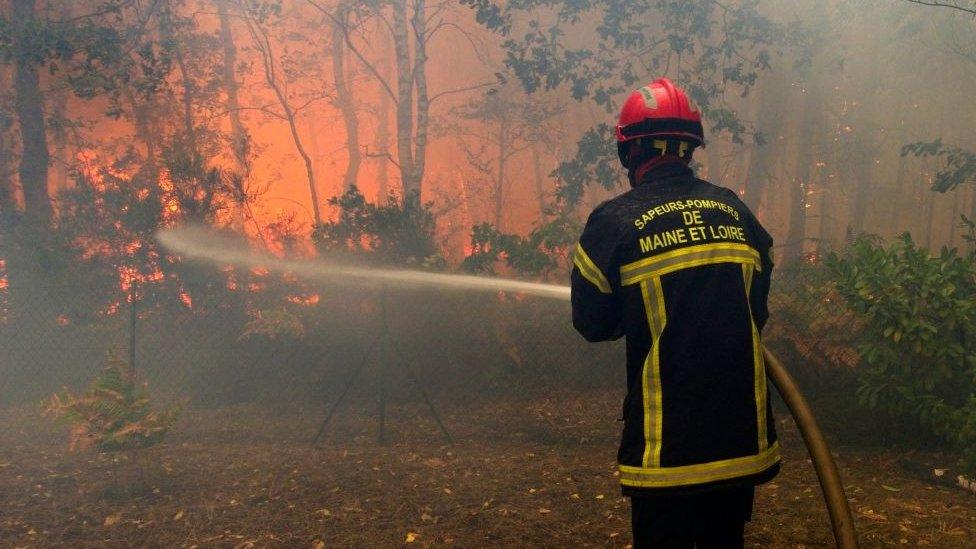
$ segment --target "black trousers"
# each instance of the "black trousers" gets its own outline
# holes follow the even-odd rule
[[[696,548],[705,549],[709,548],[732,549],[744,547],[744,524],[751,520],[754,494],[754,487],[737,487],[698,494],[661,497],[632,497],[632,524],[634,540],[634,549],[659,548],[673,549]]]

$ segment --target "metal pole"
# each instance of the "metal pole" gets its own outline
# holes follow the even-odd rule
[[[357,367],[352,368],[345,386],[343,390],[337,399],[330,408],[326,416],[321,423],[317,432],[312,441],[313,446],[318,444],[324,435],[325,431],[333,416],[350,391],[363,368],[365,368],[367,360],[376,346],[379,339],[379,333],[377,335],[367,349]]]
[[[134,277],[130,282],[130,290],[129,294],[130,306],[129,339],[129,366],[131,371],[135,371],[136,365],[136,347],[137,337],[136,333],[137,327],[137,291],[136,287],[137,283]]]
[[[448,444],[453,444],[453,439],[446,427],[423,386],[413,369],[407,366],[407,372],[411,380],[415,385],[428,409],[442,433],[445,439]]]
[[[387,378],[388,374],[386,361],[389,359],[388,338],[388,326],[386,300],[387,296],[387,290],[385,285],[381,290],[380,307],[380,316],[381,324],[379,340],[379,381],[380,385],[379,406],[379,428],[378,441],[380,445],[385,445],[386,441],[386,410],[387,388]]]

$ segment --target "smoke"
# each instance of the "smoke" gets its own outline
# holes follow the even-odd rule
[[[423,289],[489,292],[495,293],[502,291],[521,293],[555,300],[568,301],[570,296],[570,288],[566,286],[528,282],[499,278],[448,274],[402,269],[365,268],[343,264],[333,261],[319,261],[282,259],[250,247],[244,240],[226,235],[205,227],[194,226],[160,231],[156,236],[157,241],[171,252],[188,260],[207,261],[220,264],[252,268],[261,267],[277,272],[290,273],[308,280],[338,286],[371,286],[400,288],[407,287]]]

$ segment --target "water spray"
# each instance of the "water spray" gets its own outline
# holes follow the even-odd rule
[[[205,228],[183,228],[162,231],[157,234],[157,240],[170,251],[190,260],[199,260],[250,268],[262,267],[277,272],[294,274],[309,280],[315,280],[336,284],[402,288],[407,287],[442,290],[459,290],[497,293],[503,291],[525,294],[567,302],[570,297],[570,288],[566,286],[528,282],[507,279],[425,272],[416,270],[366,268],[314,261],[288,260],[249,248],[241,239],[228,237]],[[764,348],[767,374],[788,407],[804,441],[810,455],[823,492],[836,543],[840,549],[852,549],[858,546],[853,519],[836,464],[812,411],[793,378],[775,355]]]

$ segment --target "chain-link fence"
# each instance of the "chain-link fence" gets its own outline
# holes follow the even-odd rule
[[[83,288],[43,284],[29,288],[5,287],[6,313],[0,323],[0,356],[3,362],[0,384],[0,405],[40,399],[64,386],[80,390],[106,365],[110,353],[130,363],[139,376],[147,381],[155,398],[171,400],[188,398],[199,406],[215,406],[256,401],[279,405],[331,398],[355,376],[361,385],[377,384],[384,375],[394,391],[410,380],[437,387],[446,396],[497,389],[530,391],[542,381],[587,386],[621,384],[623,369],[593,366],[622,362],[619,346],[590,347],[573,333],[566,304],[507,294],[404,292],[375,288],[345,289],[304,287],[299,295],[262,295],[263,289],[243,289],[240,296],[206,301],[205,296],[177,293],[170,297],[146,296],[138,286],[108,295]]]
[[[144,291],[138,286],[102,291],[58,285],[38,285],[2,289],[6,312],[0,324],[0,405],[38,400],[64,386],[80,390],[105,366],[110,352],[131,363],[159,401],[189,399],[197,406],[218,406],[251,401],[281,407],[333,400],[352,382],[369,391],[386,382],[391,391],[411,391],[412,382],[427,387],[440,399],[461,398],[493,390],[529,392],[542,391],[555,384],[605,388],[624,386],[623,345],[588,345],[571,328],[567,304],[511,294],[483,294],[301,286],[301,292],[273,291],[266,286],[238,288],[236,292],[165,293]],[[830,288],[821,267],[806,266],[777,270],[770,302],[772,316],[765,337],[804,381],[819,381],[852,372],[858,358],[853,346],[860,325]]]

